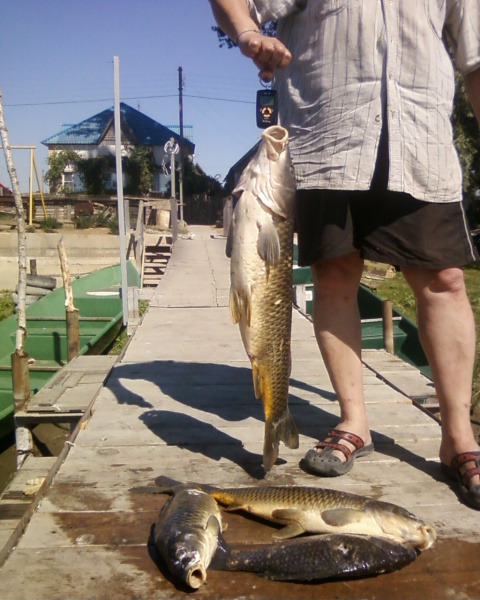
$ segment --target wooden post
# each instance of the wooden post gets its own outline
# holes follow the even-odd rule
[[[36,276],[37,274],[37,266],[36,259],[30,259],[30,271],[31,275]]]
[[[21,411],[25,410],[27,404],[30,398],[28,355],[27,353],[20,353],[16,351],[11,355],[12,377],[13,396],[14,406],[14,415]],[[20,468],[33,449],[33,440],[31,432],[28,427],[15,427],[16,449],[16,465],[18,470]]]
[[[67,360],[69,362],[79,354],[80,347],[79,342],[79,323],[78,310],[74,307],[73,296],[68,259],[62,236],[57,246],[59,254],[65,294],[66,317],[67,339]]]
[[[394,354],[394,345],[393,322],[393,308],[392,301],[388,300],[384,300],[382,306],[383,332],[383,337],[384,347],[387,352]]]

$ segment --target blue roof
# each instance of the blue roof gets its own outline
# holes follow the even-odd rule
[[[111,107],[77,124],[63,128],[60,132],[43,140],[41,144],[48,145],[98,145],[110,127],[114,117],[114,107]],[[120,111],[123,131],[127,130],[134,139],[137,145],[150,146],[162,146],[173,137],[178,143],[181,137],[175,132],[159,123],[135,109],[124,103],[120,103]],[[194,144],[184,137],[184,145],[192,155],[194,151]]]

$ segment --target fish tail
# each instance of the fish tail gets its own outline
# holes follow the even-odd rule
[[[266,421],[265,426],[265,435],[263,459],[263,465],[266,472],[269,471],[277,459],[279,450],[279,442],[281,441],[289,448],[294,449],[299,447],[299,437],[297,428],[290,414],[287,410],[283,419],[276,423]]]
[[[167,476],[162,476],[155,477],[155,485],[157,486],[158,492],[156,493],[173,493],[174,488],[181,484],[180,482],[171,478]]]

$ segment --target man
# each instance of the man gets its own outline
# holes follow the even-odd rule
[[[455,51],[456,65],[464,74],[467,93],[480,122],[480,5],[478,0],[413,0],[406,2],[391,0],[210,0],[215,18],[222,29],[258,67],[262,80],[275,80],[279,95],[281,124],[289,130],[291,152],[296,171],[299,263],[311,266],[314,285],[313,319],[316,337],[340,405],[340,422],[327,438],[306,453],[304,464],[311,472],[327,477],[349,472],[355,459],[373,451],[363,395],[361,352],[361,327],[356,299],[365,258],[399,265],[416,298],[419,335],[430,365],[441,411],[442,431],[440,458],[444,472],[457,480],[462,498],[471,506],[480,510],[480,449],[470,425],[470,406],[475,347],[475,327],[463,280],[462,265],[477,259],[462,207],[461,169],[453,143],[450,119],[454,90],[453,69],[441,35],[446,31]],[[258,26],[272,19],[278,20],[277,39],[262,36]]]

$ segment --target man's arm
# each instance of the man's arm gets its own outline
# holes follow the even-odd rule
[[[291,55],[287,48],[277,39],[262,35],[259,31],[257,23],[252,19],[246,0],[210,0],[214,17],[221,29],[237,44],[244,55],[251,58],[260,71],[259,76],[263,81],[272,81],[275,68],[285,68],[291,60]]]
[[[477,69],[466,74],[464,78],[466,91],[473,110],[478,122],[480,123],[480,68]]]

